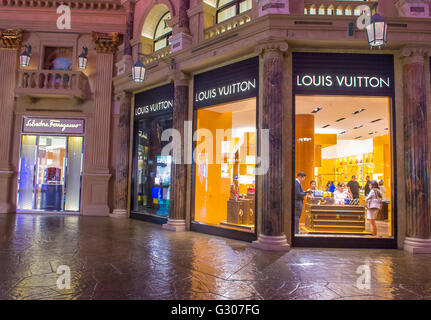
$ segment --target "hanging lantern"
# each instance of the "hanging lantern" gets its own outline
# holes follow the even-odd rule
[[[384,19],[377,13],[371,17],[371,19],[370,24],[366,27],[368,40],[370,46],[373,47],[380,47],[385,44],[386,44],[387,40],[386,35],[387,37],[387,25]]]
[[[143,64],[139,59],[133,66],[132,69],[132,78],[134,82],[143,82],[145,79],[145,74],[146,70]]]
[[[31,52],[32,48],[31,45],[25,45],[25,49],[26,48],[21,54],[19,58],[20,60],[20,66],[24,67],[28,67],[30,63],[31,56]]]
[[[88,49],[87,47],[83,47],[83,52],[79,55],[78,60],[78,67],[85,70],[87,66],[88,59],[87,57],[88,53]]]

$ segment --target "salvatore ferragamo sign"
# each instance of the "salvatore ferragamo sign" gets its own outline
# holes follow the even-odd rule
[[[38,133],[61,134],[84,134],[84,119],[66,119],[46,118],[42,118],[24,117],[23,122],[23,133]]]

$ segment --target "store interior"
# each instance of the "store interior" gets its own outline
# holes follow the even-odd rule
[[[219,227],[254,233],[255,221],[255,172],[256,146],[256,99],[252,98],[204,108],[197,110],[195,161],[195,186],[194,221],[200,223]]]
[[[384,199],[382,207],[375,220],[377,227],[377,237],[389,238],[393,236],[393,223],[391,201],[391,129],[390,112],[391,100],[387,97],[371,97],[320,95],[295,95],[295,175],[301,171],[307,175],[302,184],[304,190],[311,188],[310,181],[316,181],[316,191],[305,198],[300,221],[299,235],[310,236],[359,237],[372,237],[366,213],[365,189],[366,177],[379,183]],[[339,189],[349,195],[348,183],[352,180],[353,175],[360,186],[359,201],[353,201],[352,195],[342,203],[334,201],[334,190],[340,182],[345,186]]]

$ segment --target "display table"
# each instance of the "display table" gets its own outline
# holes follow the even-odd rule
[[[334,205],[306,204],[306,208],[305,215],[306,213],[305,230],[311,233],[326,233],[349,234],[371,234],[366,231],[366,211],[364,206]]]

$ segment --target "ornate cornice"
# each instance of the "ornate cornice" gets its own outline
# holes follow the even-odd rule
[[[0,34],[0,40],[1,46],[2,48],[13,49],[20,49],[23,38],[23,31],[19,29],[7,29],[9,30],[1,31]]]
[[[283,53],[287,52],[289,47],[287,42],[282,40],[271,40],[263,42],[262,42],[257,45],[255,49],[255,53],[259,55],[260,55],[267,52],[279,52]]]
[[[93,41],[96,45],[96,51],[99,53],[115,53],[120,42],[120,37],[118,32],[110,33],[102,33],[92,32],[92,37]]]
[[[7,7],[14,8],[12,7],[27,8],[42,8],[44,9],[55,8],[63,4],[67,5],[73,10],[90,10],[107,11],[105,10],[113,11],[124,10],[121,4],[117,1],[81,1],[69,2],[54,0],[55,1],[49,0],[7,0],[5,1],[0,1],[0,7]]]

